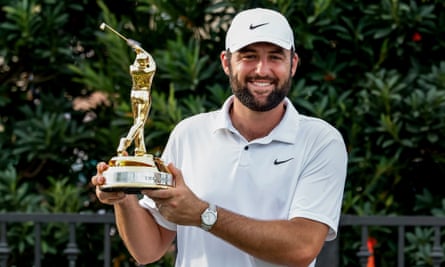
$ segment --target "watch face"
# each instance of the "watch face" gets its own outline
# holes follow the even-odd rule
[[[208,225],[212,225],[216,220],[216,215],[212,212],[207,211],[207,212],[204,213],[202,219],[204,223]]]

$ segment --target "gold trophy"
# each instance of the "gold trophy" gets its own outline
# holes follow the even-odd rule
[[[123,191],[127,193],[135,194],[139,193],[141,189],[163,189],[173,187],[173,180],[171,174],[164,164],[161,159],[147,153],[144,140],[144,128],[151,106],[151,96],[150,92],[153,78],[156,70],[156,66],[155,62],[150,54],[140,47],[136,41],[126,38],[105,23],[102,23],[99,28],[103,30],[108,29],[126,41],[129,46],[135,51],[136,57],[133,63],[129,68],[132,79],[131,99],[131,103],[134,121],[126,137],[121,138],[117,150],[117,156],[114,156],[109,162],[109,168],[103,174],[106,179],[106,183],[99,188],[103,191]],[[127,148],[134,142],[134,156],[128,155]]]

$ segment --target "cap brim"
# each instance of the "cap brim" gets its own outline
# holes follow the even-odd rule
[[[278,39],[265,38],[260,36],[256,37],[252,37],[245,42],[243,42],[232,44],[228,48],[231,52],[235,52],[249,45],[256,43],[270,43],[276,45],[285,49],[289,50],[293,47],[292,46],[288,41],[285,41]]]

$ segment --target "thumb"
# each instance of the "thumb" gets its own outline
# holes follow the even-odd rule
[[[167,167],[173,176],[175,181],[175,186],[181,186],[185,185],[185,184],[181,170],[177,168],[172,164],[174,163],[169,163]]]

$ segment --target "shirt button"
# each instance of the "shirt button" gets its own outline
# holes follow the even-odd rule
[[[245,150],[247,151],[249,148],[248,146],[245,146],[244,149]]]

